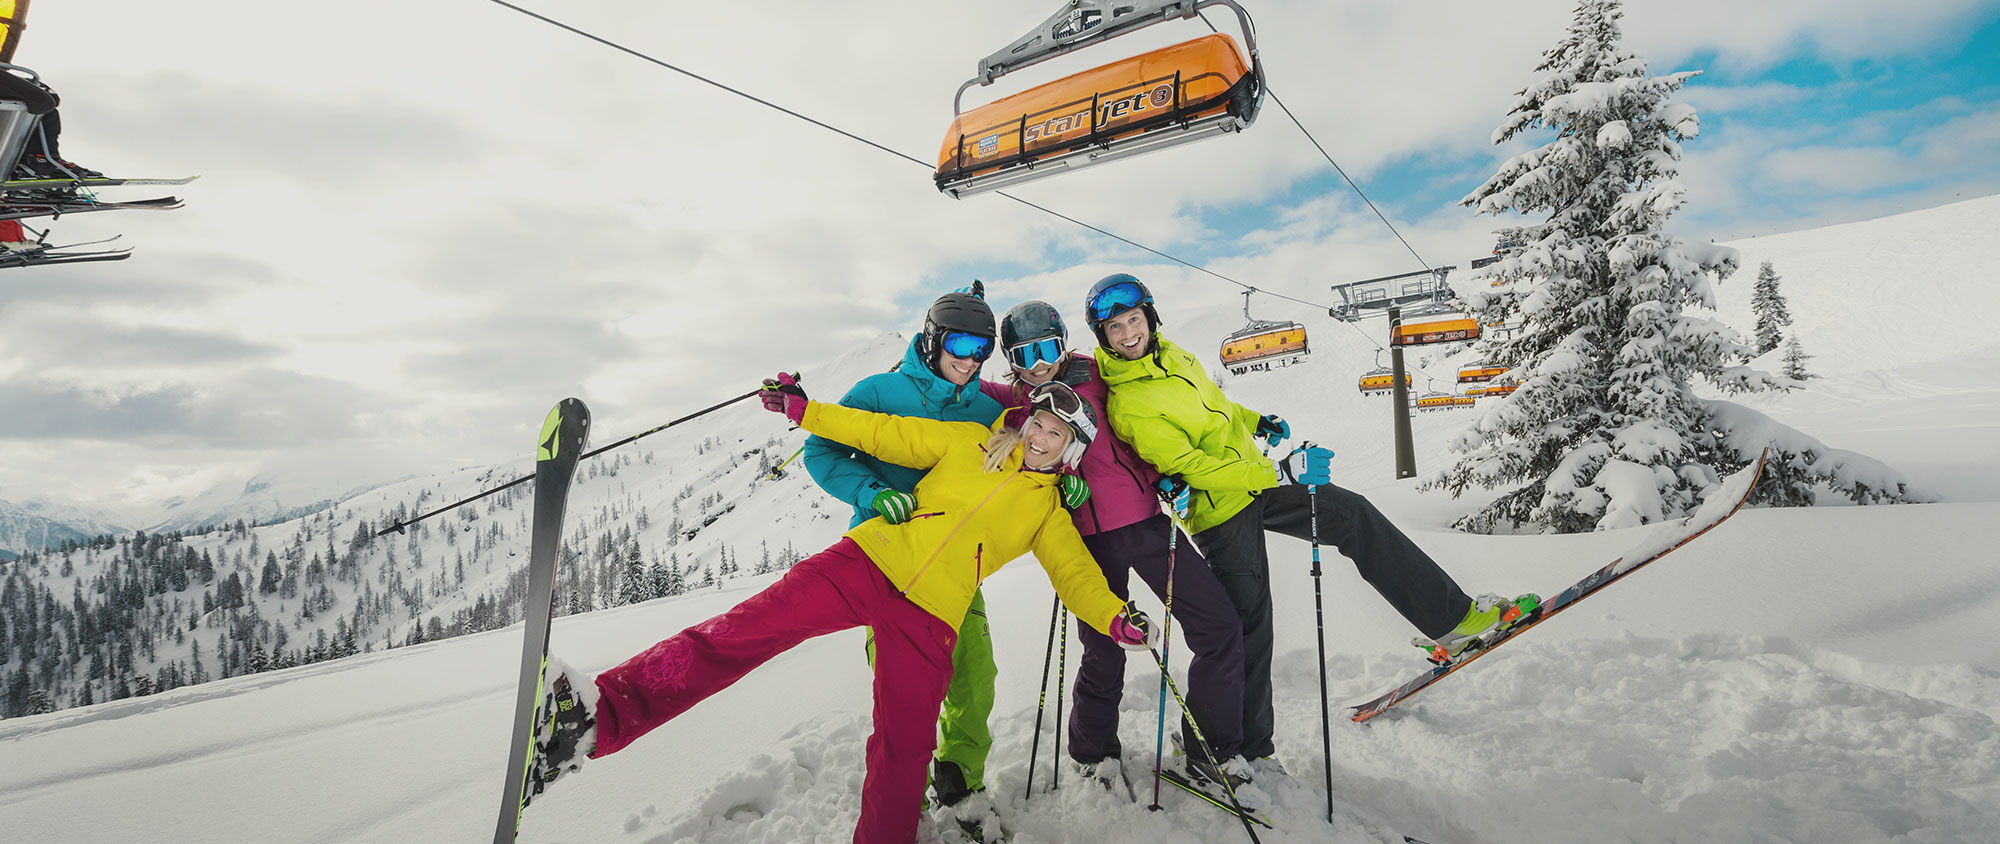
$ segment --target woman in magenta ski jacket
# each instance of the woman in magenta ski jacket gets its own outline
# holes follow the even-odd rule
[[[1193,651],[1187,703],[1202,732],[1212,744],[1217,760],[1202,759],[1190,725],[1183,724],[1190,773],[1213,782],[1218,768],[1248,767],[1239,757],[1242,738],[1243,659],[1241,622],[1232,602],[1198,550],[1182,534],[1169,558],[1168,536],[1177,529],[1159,505],[1160,474],[1104,428],[1083,452],[1079,471],[1091,490],[1088,502],[1072,510],[1073,521],[1115,595],[1129,599],[1128,571],[1134,571],[1160,596],[1167,595],[1169,572],[1174,580],[1172,617],[1179,622]],[[1028,301],[1011,309],[1000,324],[1001,346],[1011,369],[1003,382],[981,381],[981,390],[1008,408],[1025,408],[1032,389],[1055,380],[1066,384],[1090,405],[1097,419],[1106,419],[1107,388],[1092,357],[1068,351],[1066,330],[1057,309],[1041,301]],[[1078,634],[1084,649],[1069,727],[1070,754],[1085,774],[1107,784],[1121,776],[1117,723],[1124,676],[1124,650],[1104,634],[1079,624]]]

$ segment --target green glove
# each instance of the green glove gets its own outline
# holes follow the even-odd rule
[[[1073,511],[1083,506],[1090,499],[1090,491],[1086,482],[1078,476],[1069,474],[1059,475],[1059,485],[1064,506],[1068,509]]]
[[[891,525],[902,524],[910,519],[915,509],[916,501],[913,495],[892,489],[883,489],[874,496],[870,506]]]

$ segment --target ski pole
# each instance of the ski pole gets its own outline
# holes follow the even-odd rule
[[[1262,844],[1251,823],[1248,812],[1239,801],[1226,773],[1220,777],[1232,807],[1242,823],[1253,844]],[[1185,712],[1187,705],[1176,684],[1172,680],[1167,669],[1167,663],[1160,650],[1155,650],[1149,646],[1148,649],[1161,669],[1164,678],[1175,700]],[[1192,730],[1200,751],[1214,761],[1214,752],[1194,719],[1190,716],[1187,720]],[[1156,777],[1156,789],[1159,782]]]
[[[761,392],[762,388],[725,400],[702,410],[673,420],[648,430],[580,455],[579,460],[589,458],[630,443],[678,424],[695,419],[757,395]],[[383,528],[374,535],[383,536],[392,532],[400,534],[408,527],[426,519],[477,501],[534,479],[534,475],[526,475],[475,495]]]
[[[1311,575],[1314,583],[1316,623],[1318,646],[1318,663],[1322,712],[1321,727],[1323,743],[1323,765],[1327,796],[1327,822],[1331,825],[1333,813],[1330,749],[1330,717],[1326,671],[1320,549],[1317,528],[1317,485],[1308,485],[1310,535],[1312,559]]]
[[[789,457],[777,466],[767,475],[767,479],[775,480],[783,477],[783,471],[786,466],[803,453],[804,446],[802,445]]]
[[[1052,756],[1052,790],[1059,790],[1062,752],[1061,745],[1064,723],[1062,714],[1063,700],[1065,692],[1066,648],[1069,613],[1065,606],[1061,612],[1061,627],[1060,638],[1057,648],[1057,662],[1056,713],[1052,728],[1052,738],[1054,745]],[[1056,602],[1061,605],[1059,595]]]
[[[1038,755],[1038,750],[1043,714],[1045,710],[1047,685],[1051,658],[1054,652],[1057,623],[1057,614],[1061,606],[1059,595],[1054,600],[1052,608],[1049,646],[1045,652],[1045,660],[1040,687],[1034,736],[1031,745],[1031,756],[1027,779],[1027,790],[1023,801],[1032,798],[1032,780]]]
[[[1162,655],[1156,654],[1160,659],[1162,675],[1156,744],[1154,796],[1150,809],[1156,811],[1160,809],[1159,799],[1164,739],[1165,710],[1168,688],[1167,663]],[[1169,516],[1169,537],[1167,545],[1167,570],[1165,604],[1166,605],[1162,639],[1162,653],[1170,649],[1174,563],[1177,540],[1180,532],[1175,520]]]

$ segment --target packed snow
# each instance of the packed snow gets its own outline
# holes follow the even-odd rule
[[[1984,323],[2000,310],[2000,291],[1983,282],[2000,239],[2000,196],[1890,218],[1736,243],[1746,267],[1773,260],[1817,379],[1794,394],[1737,399],[1793,429],[1894,468],[1941,500],[1921,505],[1751,509],[1367,725],[1331,722],[1333,822],[1327,823],[1308,544],[1277,536],[1270,539],[1278,631],[1278,751],[1291,777],[1263,777],[1253,796],[1270,804],[1265,842],[1686,842],[1992,842],[2000,839],[2000,658],[1988,628],[1999,610],[2000,346]],[[21,841],[483,842],[498,811],[520,633],[517,627],[0,722],[0,830]],[[870,696],[859,630],[806,642],[631,747],[560,782],[525,813],[523,842],[846,842],[857,811]],[[1653,526],[1562,536],[1475,536],[1446,526],[1481,501],[1421,492],[1394,477],[1388,399],[1359,396],[1353,384],[1373,363],[1373,341],[1348,327],[1319,320],[1305,364],[1222,379],[1238,402],[1289,418],[1298,434],[1336,449],[1336,481],[1367,494],[1473,592],[1558,591],[1646,538]],[[1032,797],[1024,794],[1052,591],[1038,568],[1019,562],[987,582],[1000,678],[988,783],[1017,842],[1165,843],[1244,840],[1235,819],[1172,790],[1149,813],[1158,670],[1131,659],[1121,732],[1139,805],[1054,772],[1045,734]],[[1330,550],[1323,583],[1329,681],[1335,706],[1367,699],[1425,668],[1410,629]],[[718,589],[557,619],[553,650],[586,670],[600,670],[747,597],[776,575],[725,580]],[[702,535],[744,549],[760,538],[817,551],[838,536],[845,514],[796,470],[738,502]],[[615,482],[580,485],[571,519],[636,495],[673,495],[646,482],[699,440],[798,442],[775,417],[742,405],[657,437],[662,466],[632,465]],[[1416,416],[1419,473],[1440,464],[1478,408]],[[806,377],[823,399],[893,360],[895,344],[877,342]],[[1234,306],[1163,314],[1182,346],[1211,349],[1240,319]],[[1752,278],[1745,272],[1719,286],[1720,318],[1747,332]],[[1446,383],[1469,351],[1412,352],[1412,365]],[[363,496],[408,495],[396,485]]]

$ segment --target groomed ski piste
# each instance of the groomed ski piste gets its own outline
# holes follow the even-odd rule
[[[1368,724],[1332,721],[1334,822],[1326,824],[1307,543],[1270,539],[1278,631],[1278,749],[1292,780],[1258,783],[1268,842],[1691,842],[1993,842],[2000,833],[2000,652],[1991,629],[2000,607],[2000,343],[1990,329],[2000,298],[1990,280],[2000,241],[2000,196],[1878,220],[1739,242],[1744,268],[1721,287],[1722,319],[1747,332],[1756,264],[1774,260],[1815,380],[1800,393],[1739,400],[1829,445],[1878,458],[1942,501],[1928,505],[1745,510],[1707,535]],[[0,829],[21,842],[484,842],[503,780],[520,626],[0,723]],[[847,842],[857,813],[871,698],[859,630],[807,642],[627,749],[558,783],[526,811],[522,842]],[[1291,419],[1299,434],[1336,449],[1335,480],[1369,495],[1472,592],[1557,591],[1646,538],[1652,527],[1567,536],[1471,536],[1447,527],[1474,504],[1393,480],[1387,399],[1358,396],[1354,379],[1374,364],[1371,345],[1351,328],[1318,319],[1308,363],[1223,380],[1237,401]],[[1054,792],[1046,736],[1032,800],[1023,795],[1052,590],[1038,567],[1023,559],[986,583],[1001,679],[988,781],[1016,842],[1206,842],[1248,840],[1235,818],[1169,789],[1149,813],[1158,674],[1142,657],[1129,660],[1121,731],[1140,805],[1083,784],[1068,770]],[[1371,697],[1426,667],[1406,625],[1329,549],[1325,577],[1328,674],[1336,707]],[[600,670],[739,601],[778,575],[726,580],[722,588],[555,620],[552,651],[587,670]],[[749,465],[711,480],[736,505],[701,534],[749,550],[762,538],[811,554],[837,538],[846,516],[795,466],[782,481],[748,483]],[[746,403],[647,441],[663,459],[576,486],[570,524],[610,502],[667,500],[687,479],[663,476],[699,440],[800,443],[776,418]],[[807,388],[826,400],[895,359],[902,341],[887,336],[806,369]],[[371,513],[430,489],[433,503],[478,491],[476,471],[383,486],[341,506]],[[1416,415],[1419,473],[1438,470],[1473,410]],[[1168,335],[1190,348],[1210,348],[1239,321],[1232,304],[1202,314],[1167,312]],[[1470,355],[1410,355],[1441,379]],[[527,432],[520,456],[485,479],[510,477],[530,466]]]

